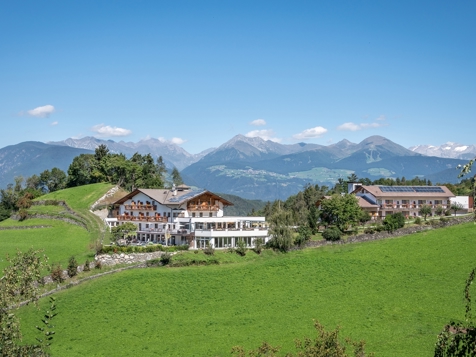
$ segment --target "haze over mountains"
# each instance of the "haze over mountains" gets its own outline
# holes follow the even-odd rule
[[[176,167],[180,170],[186,183],[214,191],[238,195],[245,198],[267,200],[284,199],[300,190],[308,183],[331,186],[340,178],[344,179],[353,172],[359,177],[374,179],[382,177],[403,177],[412,178],[416,176],[429,178],[434,182],[458,182],[456,166],[465,163],[467,159],[476,156],[476,146],[449,143],[439,146],[420,145],[407,149],[381,136],[372,136],[357,144],[346,140],[327,146],[304,143],[285,145],[255,137],[251,138],[241,135],[237,135],[219,147],[194,155],[175,144],[155,139],[142,140],[137,143],[120,141],[105,140],[89,137],[47,143],[35,142],[25,142],[0,149],[0,187],[5,187],[8,183],[12,183],[15,176],[21,175],[26,177],[56,167],[66,171],[75,156],[84,153],[93,153],[95,148],[102,144],[106,144],[111,152],[122,153],[129,157],[136,152],[143,154],[149,153],[154,157],[161,155],[168,168]]]

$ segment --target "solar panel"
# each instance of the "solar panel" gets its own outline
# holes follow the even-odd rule
[[[381,192],[405,192],[426,193],[444,193],[444,191],[441,187],[435,186],[379,186]]]
[[[437,193],[444,193],[444,190],[440,187],[433,187],[427,186],[429,187],[423,187],[425,186],[420,187],[416,186],[418,187],[414,187],[412,188],[416,191],[414,192],[421,192],[428,193],[426,192]]]

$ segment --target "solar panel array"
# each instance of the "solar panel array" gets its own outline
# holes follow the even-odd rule
[[[207,190],[203,190],[199,191],[192,191],[180,196],[175,196],[167,200],[170,202],[180,202],[189,198],[193,197],[206,191]]]
[[[436,186],[379,186],[381,192],[404,192],[425,193],[442,193],[446,192],[440,187]]]

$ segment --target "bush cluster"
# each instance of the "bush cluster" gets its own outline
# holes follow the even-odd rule
[[[191,258],[187,259],[173,260],[169,263],[170,266],[175,267],[189,266],[198,265],[216,265],[220,264],[218,258],[215,256],[209,256],[205,259]]]
[[[71,278],[77,275],[77,270],[78,264],[74,256],[71,256],[68,263],[67,272],[68,276]]]
[[[405,224],[405,218],[401,212],[396,213],[392,214],[386,216],[383,222],[383,226],[384,226],[386,231],[390,233],[391,233],[400,228],[403,228]]]
[[[328,241],[336,241],[341,239],[342,235],[343,234],[341,230],[336,227],[328,227],[322,234],[323,238]]]
[[[140,253],[161,251],[168,252],[172,252],[186,250],[190,249],[188,245],[170,246],[165,246],[158,244],[154,245],[140,246],[117,246],[113,245],[103,246],[99,249],[98,254],[117,253]]]
[[[58,264],[54,265],[51,266],[51,271],[50,275],[53,281],[59,283],[65,282],[64,281],[65,279],[63,275],[63,271],[61,266],[58,262]]]

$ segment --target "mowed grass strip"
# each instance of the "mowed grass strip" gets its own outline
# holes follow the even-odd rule
[[[59,314],[55,319],[56,333],[52,348],[53,356],[227,356],[234,345],[242,345],[248,348],[256,347],[264,340],[283,347],[282,352],[292,351],[294,338],[313,335],[313,319],[317,319],[330,329],[340,324],[344,336],[366,340],[368,350],[379,356],[432,356],[436,335],[450,319],[462,319],[464,315],[463,286],[470,271],[475,265],[476,225],[466,224],[399,238],[365,243],[305,250],[276,255],[268,252],[256,260],[218,266],[137,269],[98,279],[56,294]],[[34,341],[34,327],[39,321],[39,312],[30,307],[21,311],[23,331],[29,341]],[[45,309],[47,300],[40,304]]]

